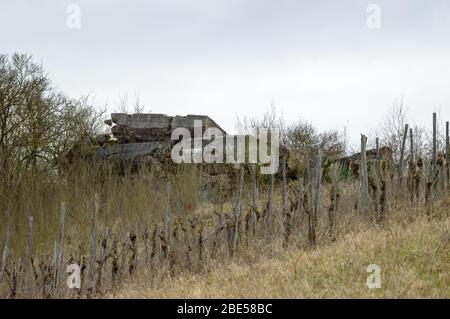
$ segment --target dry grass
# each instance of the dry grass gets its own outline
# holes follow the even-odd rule
[[[203,183],[201,172],[195,168],[179,167],[171,176],[151,169],[143,170],[138,174],[127,174],[123,176],[113,173],[111,166],[94,164],[75,166],[63,176],[54,176],[29,172],[23,174],[20,181],[11,187],[5,183],[0,183],[0,242],[10,217],[11,231],[10,256],[18,259],[23,253],[27,231],[28,216],[34,216],[32,251],[36,254],[44,254],[51,251],[59,229],[59,213],[61,201],[66,203],[65,236],[65,245],[68,254],[77,251],[79,246],[86,246],[89,240],[90,218],[92,210],[94,192],[100,196],[100,214],[98,220],[98,229],[102,230],[105,223],[119,238],[123,238],[133,225],[152,225],[161,221],[166,207],[166,184],[169,179],[172,183],[171,202],[171,213],[175,216],[179,216],[196,208],[204,196],[201,189]]]
[[[430,298],[435,297],[450,298],[450,220],[447,212],[443,211],[441,217],[432,221],[420,216],[409,222],[402,218],[383,228],[375,226],[357,233],[352,232],[340,238],[337,242],[319,247],[315,250],[288,249],[271,258],[264,257],[254,263],[242,259],[234,261],[226,265],[212,265],[214,270],[201,274],[181,276],[176,278],[163,280],[156,289],[144,275],[138,277],[138,281],[131,282],[112,297],[117,298],[367,298]],[[366,270],[369,264],[377,264],[381,267],[382,289],[368,289],[365,283],[369,274]],[[448,206],[443,206],[443,210],[448,210]]]
[[[93,196],[96,192],[100,198],[100,208],[97,220],[97,260],[100,255],[100,244],[104,239],[111,258],[97,267],[102,270],[102,280],[96,286],[97,297],[111,296],[124,298],[191,297],[273,297],[277,298],[322,297],[449,297],[449,256],[448,245],[450,197],[441,192],[435,196],[431,210],[430,220],[426,219],[424,196],[414,205],[401,198],[392,200],[383,226],[374,223],[373,214],[362,214],[355,207],[358,190],[356,181],[341,182],[341,202],[336,215],[335,227],[337,242],[331,243],[328,234],[327,210],[330,205],[330,185],[323,185],[318,221],[316,250],[312,250],[308,238],[308,216],[304,206],[297,212],[287,250],[283,248],[284,218],[281,208],[281,186],[275,185],[271,236],[267,236],[267,226],[263,217],[255,225],[254,232],[245,231],[245,218],[251,210],[251,186],[247,180],[242,201],[243,217],[241,221],[239,241],[233,254],[229,249],[229,231],[235,225],[228,223],[217,235],[199,244],[200,233],[207,234],[233,213],[232,203],[236,179],[209,178],[200,168],[180,167],[171,174],[165,174],[151,169],[123,176],[108,172],[109,167],[73,169],[69,178],[45,179],[31,174],[12,190],[0,189],[0,209],[11,213],[11,239],[9,260],[6,265],[8,270],[20,269],[20,259],[25,253],[26,225],[28,213],[34,216],[32,252],[35,267],[43,261],[53,275],[52,248],[58,233],[59,203],[66,202],[66,222],[64,244],[64,266],[73,262],[81,264],[89,256],[87,252]],[[0,296],[46,298],[46,287],[41,280],[46,276],[43,271],[29,287],[10,287],[15,278],[13,274],[0,284]],[[368,290],[366,286],[366,266],[375,263],[382,267],[383,289]],[[162,250],[163,216],[168,207],[174,234],[169,256]],[[261,178],[259,208],[265,207],[268,196],[267,178]],[[62,288],[55,296],[73,298],[77,297],[77,292]],[[6,214],[0,217],[0,233],[2,240],[8,218]],[[288,198],[298,196],[298,182],[293,180]],[[136,247],[125,243],[135,234]],[[151,241],[146,245],[144,232],[148,228]],[[167,202],[167,180],[171,184],[170,200]],[[78,296],[85,296],[86,286],[84,282]]]

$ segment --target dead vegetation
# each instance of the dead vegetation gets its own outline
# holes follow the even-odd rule
[[[254,166],[240,166],[231,182],[231,201],[224,201],[222,181],[214,188],[203,187],[210,176],[202,174],[200,167],[193,166],[182,167],[173,175],[159,175],[152,170],[136,175],[117,176],[105,174],[99,165],[96,170],[104,179],[102,184],[92,183],[90,174],[74,176],[52,193],[56,202],[65,202],[53,210],[53,239],[40,237],[48,234],[35,225],[35,221],[45,217],[45,210],[26,219],[28,223],[9,221],[3,229],[4,234],[1,279],[1,292],[5,298],[93,298],[118,293],[126,283],[145,278],[148,289],[156,289],[168,279],[195,275],[206,276],[213,268],[244,260],[249,264],[273,258],[285,251],[311,251],[345,239],[350,235],[379,228],[384,232],[420,219],[424,225],[448,218],[448,181],[443,166],[431,161],[427,164],[433,174],[420,180],[413,193],[396,169],[393,174],[371,176],[373,181],[380,183],[372,194],[367,186],[368,176],[367,164],[362,166],[358,179],[341,178],[337,169],[329,183],[322,180],[323,173],[321,153],[312,151],[304,154],[305,170],[297,180],[286,179],[286,160],[282,159],[281,173],[276,175],[260,175]],[[69,289],[66,282],[67,277],[66,268],[73,263],[80,266],[81,288]],[[50,204],[46,197],[39,202],[29,201],[29,205],[40,203]],[[361,148],[364,152],[366,140],[363,136]],[[383,170],[371,169],[372,174]]]
[[[107,296],[127,296],[119,292],[130,283],[145,279],[146,296],[158,296],[160,289],[180,278],[203,278],[206,282],[218,277],[208,277],[212,269],[242,263],[250,269],[259,262],[269,263],[277,257],[294,252],[303,256],[314,256],[324,250],[323,260],[318,254],[317,262],[334,258],[333,253],[358,248],[365,235],[381,242],[393,233],[406,242],[414,232],[437,232],[414,246],[404,248],[409,252],[447,244],[448,238],[436,235],[448,231],[448,215],[450,183],[448,122],[444,144],[437,130],[437,120],[434,114],[432,141],[427,152],[417,153],[416,145],[425,145],[406,124],[394,141],[401,146],[392,163],[388,163],[380,155],[381,144],[362,136],[360,155],[354,172],[343,170],[337,165],[328,165],[330,156],[344,155],[345,145],[336,133],[318,134],[304,123],[285,132],[293,132],[290,141],[285,133],[282,139],[291,153],[282,155],[280,172],[275,175],[261,175],[256,164],[242,165],[231,174],[211,177],[203,165],[179,165],[169,172],[153,165],[144,165],[139,169],[115,174],[113,162],[75,162],[63,171],[54,170],[52,150],[56,142],[60,142],[58,154],[80,136],[68,127],[51,134],[61,134],[63,138],[54,140],[44,134],[29,135],[27,129],[30,112],[41,103],[49,103],[44,114],[52,114],[51,123],[73,123],[58,113],[53,100],[43,99],[51,91],[48,86],[32,94],[36,103],[27,103],[27,95],[33,83],[45,84],[41,69],[32,65],[37,75],[18,79],[18,83],[10,82],[10,77],[0,78],[2,94],[0,120],[6,125],[0,128],[1,147],[0,220],[0,296],[6,298],[97,298]],[[78,115],[85,133],[91,130],[96,117],[89,113],[89,107]],[[391,253],[402,253],[401,245],[391,252],[389,247],[360,245],[362,251],[381,250],[386,262]],[[273,292],[272,296],[302,296],[291,291],[284,278],[272,274],[276,280],[280,280],[282,292]],[[312,296],[339,296],[338,289],[328,295],[326,286],[318,278]],[[249,122],[247,129],[255,129],[254,125],[264,127],[278,123],[277,116],[266,116],[262,122]],[[67,279],[78,268],[80,272],[79,288],[68,289]],[[328,270],[302,260],[309,274],[317,267],[316,276],[329,274]],[[421,296],[448,295],[446,289],[436,292],[429,286]],[[28,71],[25,57],[15,57],[16,68]],[[366,149],[371,142],[376,142],[375,158],[368,159]],[[248,285],[247,295],[223,291],[225,296],[254,296],[249,291],[257,287]],[[386,292],[386,296],[409,296],[407,291],[401,295],[396,288]],[[13,74],[7,61],[2,56],[4,74]],[[423,266],[419,275],[436,274],[435,270]],[[21,98],[10,102],[15,85]],[[233,281],[239,280],[239,271],[228,277],[223,278]],[[303,269],[291,266],[284,271],[297,273]],[[410,224],[412,230],[401,236],[400,230]],[[255,271],[276,271],[277,267],[263,267]],[[447,227],[444,232],[437,231],[440,221]],[[352,256],[344,253],[344,262],[351,262]],[[347,273],[331,272],[336,276],[351,276]],[[391,267],[405,260],[399,257]],[[343,289],[342,296],[354,295]],[[347,241],[352,237],[359,237],[357,242]],[[376,237],[378,231],[387,236]],[[42,120],[37,118],[34,127]],[[440,250],[435,255],[442,258]],[[207,296],[218,296],[212,292]]]
[[[145,272],[138,278],[132,279],[121,289],[107,296],[113,298],[447,298],[450,294],[449,244],[450,225],[445,206],[449,203],[441,203],[439,217],[429,221],[420,210],[395,212],[394,216],[389,217],[389,223],[384,226],[376,225],[359,224],[353,220],[353,230],[338,238],[336,242],[325,242],[313,250],[300,247],[292,247],[285,249],[275,246],[273,255],[253,251],[245,248],[240,257],[224,263],[211,263],[207,271],[197,274],[187,273],[171,278],[166,278],[154,285],[150,279],[153,275]],[[381,267],[381,289],[368,289],[366,283],[368,275],[367,266],[375,263]]]

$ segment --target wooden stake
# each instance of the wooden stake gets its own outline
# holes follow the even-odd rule
[[[305,178],[301,177],[298,180],[298,201],[295,213],[294,213],[292,222],[294,226],[295,230],[296,229],[299,222],[300,216],[301,218],[301,213],[304,207],[304,198],[305,194],[304,183],[304,179]]]
[[[401,181],[403,174],[403,170],[404,158],[406,142],[408,133],[409,125],[407,124],[405,124],[404,135],[403,133],[402,139],[401,150],[400,154],[400,158],[398,168],[398,174]]]
[[[116,238],[116,237],[113,233],[112,245],[111,249],[112,263],[111,273],[112,285],[113,290],[116,286],[117,282],[117,278],[119,274],[118,252],[117,246],[118,244]]]
[[[380,163],[381,165],[380,150],[379,139],[377,136],[376,141],[376,172],[377,176],[379,176],[381,172],[381,170]]]
[[[244,179],[245,169],[244,171],[244,166],[241,165],[240,170],[239,186],[237,199],[236,200],[234,215],[234,221],[235,221],[234,225],[233,246],[233,253],[236,251],[239,234],[239,227],[241,216],[241,204],[243,191]]]
[[[131,233],[127,232],[123,243],[121,254],[121,261],[119,275],[119,281],[121,281],[124,275],[127,263],[127,259],[129,247],[130,246],[129,242],[129,238],[130,234]]]
[[[101,241],[101,245],[100,260],[98,266],[98,273],[97,282],[96,286],[97,286],[96,290],[101,293],[102,287],[102,281],[103,269],[104,265],[107,260],[107,246],[109,231],[108,226],[108,222],[107,209],[104,210],[103,227],[103,237]]]
[[[148,227],[146,226],[144,230],[144,243],[145,259],[145,263],[147,268],[150,268],[150,257],[149,240],[149,236]]]
[[[88,298],[92,296],[94,285],[95,268],[96,258],[96,226],[98,211],[98,205],[99,207],[98,198],[97,192],[94,196],[94,199],[91,220],[91,229],[89,247],[88,275],[88,286],[87,284],[88,292]]]
[[[10,231],[10,222],[8,218],[8,221],[6,225],[6,228],[3,242],[3,246],[2,257],[0,267],[0,283],[2,283],[4,276],[6,265],[8,259],[9,251]]]
[[[361,199],[362,200],[361,207],[362,212],[365,213],[367,212],[369,200],[368,199],[368,178],[367,161],[366,154],[367,138],[365,135],[361,135],[361,146],[360,169],[360,180],[361,190],[362,194]]]
[[[437,162],[437,114],[435,113],[433,113],[433,144],[432,163],[432,169],[433,175],[432,179],[435,176],[437,167],[436,168]]]
[[[381,202],[381,192],[382,184],[381,167],[380,148],[379,143],[379,139],[377,136],[376,141],[376,161],[375,174],[376,186],[375,199],[376,213],[378,214],[378,218],[380,218]]]
[[[58,292],[60,279],[62,270],[61,272],[63,257],[64,234],[65,222],[65,203],[60,203],[60,221],[58,239],[56,243],[55,259],[54,280],[54,292],[57,297]]]
[[[166,252],[168,253],[170,249],[171,237],[171,233],[170,235],[171,230],[170,209],[170,199],[171,187],[170,182],[167,182],[167,186],[166,193],[167,194],[166,209],[164,216],[164,238],[166,246],[167,251]]]
[[[251,164],[250,167],[251,172],[252,188],[252,205],[254,209],[257,209],[257,202],[256,177],[256,164]]]
[[[314,248],[316,245],[316,235],[317,219],[320,208],[320,192],[322,172],[321,167],[322,169],[322,156],[320,148],[317,153],[315,172],[314,179],[314,194],[313,209],[309,216],[309,239],[310,243]]]
[[[203,224],[204,223],[200,222],[199,236],[198,240],[199,256],[199,268],[201,269],[203,268],[204,250],[203,231]]]
[[[404,162],[404,158],[406,142],[408,133],[409,125],[405,124],[404,134],[403,134],[401,147],[400,154],[400,158],[398,168],[398,186],[397,193],[403,194],[403,187],[404,185],[403,180]]]
[[[273,205],[274,185],[274,174],[270,174],[269,178],[270,180],[269,192],[268,196],[267,215],[266,219],[267,223],[267,239],[271,240],[272,226],[272,221]]]
[[[287,202],[286,204],[287,198],[287,192],[286,183],[287,185],[286,176],[286,167],[287,165],[286,156],[283,156],[282,161],[282,210],[284,218],[284,231],[283,248],[287,248],[289,244],[289,239],[291,232],[291,214],[289,210],[288,208],[287,210]]]
[[[409,132],[410,132],[410,163],[413,164],[415,163],[414,145],[413,133],[413,129],[411,128]]]
[[[27,287],[28,277],[28,272],[30,265],[31,252],[32,240],[32,234],[33,216],[29,216],[28,222],[28,226],[27,237],[24,255],[24,258],[22,262],[22,270],[23,272],[19,288],[22,292]]]
[[[446,150],[445,155],[446,153],[446,158],[447,184],[447,188],[449,192],[450,190],[450,122],[447,121],[446,124]]]
[[[286,156],[283,156],[282,161],[282,195],[282,211],[284,215],[286,212]]]
[[[134,226],[129,233],[129,247],[131,251],[131,256],[129,260],[128,267],[128,272],[131,277],[134,274],[137,267],[137,261],[138,256],[137,255],[138,251],[137,242],[137,235],[138,231],[137,230],[137,226]]]

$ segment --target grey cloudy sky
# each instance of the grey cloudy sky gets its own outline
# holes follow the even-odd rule
[[[0,0],[0,53],[26,52],[43,63],[55,86],[74,97],[91,94],[99,105],[108,104],[111,111],[115,109],[120,95],[139,96],[148,111],[171,114],[208,114],[228,131],[233,132],[236,116],[254,116],[267,110],[272,103],[290,121],[300,118],[310,121],[320,129],[334,128],[341,129],[348,123],[351,140],[356,141],[361,133],[366,132],[380,122],[389,104],[403,96],[413,124],[430,124],[432,111],[439,111],[443,118],[450,119],[450,0],[406,0],[386,1],[344,0],[339,1],[249,0],[196,0],[102,1]],[[381,29],[368,29],[366,22],[368,15],[367,8],[373,2],[381,7]],[[67,5],[78,4],[81,10],[81,29],[67,28]]]

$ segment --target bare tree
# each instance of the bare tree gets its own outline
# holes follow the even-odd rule
[[[401,150],[404,132],[405,124],[407,124],[407,109],[404,105],[402,96],[399,101],[395,101],[389,108],[388,112],[384,119],[380,129],[375,132],[375,135],[379,137],[381,145],[387,146],[391,148],[393,152],[394,159],[398,161],[400,157]]]
[[[282,114],[278,114],[275,107],[274,103],[272,103],[270,109],[264,113],[261,117],[243,117],[242,119],[237,116],[236,124],[235,127],[239,134],[248,134],[253,135],[257,137],[258,129],[263,128],[268,129],[275,128],[279,130],[281,139],[283,142],[283,137],[285,136],[286,124],[283,118]]]
[[[31,168],[35,169],[47,166],[57,158],[67,153],[70,148],[88,137],[98,130],[102,115],[93,106],[89,105],[87,97],[76,100],[67,97],[53,88],[49,79],[40,65],[33,63],[29,55],[15,54],[10,57],[6,55],[0,55],[0,159],[3,172],[8,172],[12,169],[18,170]]]
[[[119,99],[117,107],[118,112],[123,113],[127,113],[131,110],[135,113],[143,113],[145,108],[141,101],[140,97],[135,91],[134,96],[134,101],[131,103],[128,97],[128,94],[119,95]]]
[[[256,135],[259,128],[277,128],[280,132],[280,141],[282,145],[294,152],[303,153],[306,149],[321,149],[325,157],[344,155],[346,146],[345,134],[335,130],[320,132],[310,123],[301,119],[291,124],[287,124],[282,115],[283,114],[277,114],[276,109],[273,103],[270,109],[260,117],[244,117],[243,119],[237,118],[237,122],[236,127],[239,133],[244,134],[252,134]]]

